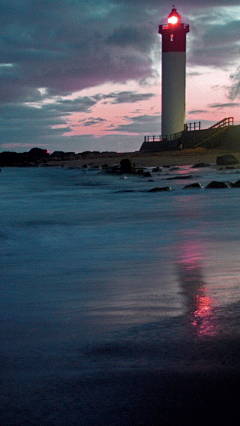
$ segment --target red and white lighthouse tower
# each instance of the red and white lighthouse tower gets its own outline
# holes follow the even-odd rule
[[[181,17],[177,12],[176,8],[174,7],[168,17],[168,24],[159,26],[159,32],[162,36],[162,136],[164,137],[184,130],[185,120],[185,108],[186,86],[186,35],[189,31],[189,25],[181,23]]]

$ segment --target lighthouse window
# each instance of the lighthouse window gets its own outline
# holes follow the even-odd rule
[[[171,34],[170,37],[170,41],[173,42],[174,40],[174,34]]]

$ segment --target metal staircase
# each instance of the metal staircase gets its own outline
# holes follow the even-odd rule
[[[217,146],[220,140],[220,135],[221,135],[230,127],[228,126],[233,126],[234,122],[234,121],[233,117],[228,117],[223,119],[217,123],[203,131],[198,135],[189,140],[184,141],[183,144],[184,149],[189,149],[187,148],[193,149],[198,147],[201,145],[209,145],[209,148],[213,148]]]

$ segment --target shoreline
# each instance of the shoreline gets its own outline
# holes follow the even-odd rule
[[[0,167],[66,167],[79,168],[83,166],[96,167],[111,167],[116,165],[120,165],[121,160],[127,159],[133,162],[137,168],[152,167],[161,167],[165,165],[172,166],[190,166],[199,163],[204,163],[210,165],[217,165],[217,157],[225,155],[231,155],[235,157],[239,163],[234,165],[235,168],[240,167],[240,151],[225,149],[206,149],[201,147],[194,149],[185,149],[177,151],[148,152],[140,151],[119,153],[115,152],[95,152],[88,151],[78,154],[70,152],[57,152],[49,155],[46,150],[35,148],[26,153],[0,153]]]
[[[136,152],[114,153],[90,153],[83,158],[79,158],[66,160],[62,159],[56,160],[49,160],[47,163],[48,166],[75,167],[81,167],[86,164],[94,167],[106,165],[111,166],[119,164],[121,160],[126,158],[134,162],[136,166],[153,167],[168,165],[173,166],[193,165],[199,162],[207,163],[212,165],[216,165],[216,160],[218,156],[225,155],[233,155],[238,159],[239,163],[234,165],[236,167],[240,167],[240,151],[238,152],[231,152],[228,150],[218,150],[220,149],[209,150],[201,148],[193,149],[178,151],[150,152]]]

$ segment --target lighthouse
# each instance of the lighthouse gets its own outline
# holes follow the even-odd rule
[[[189,31],[189,25],[183,24],[181,21],[181,17],[174,6],[168,17],[167,24],[159,26],[159,32],[162,36],[162,137],[169,136],[184,130],[185,120],[185,108],[186,86],[186,35]]]

